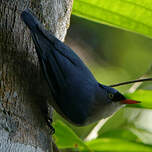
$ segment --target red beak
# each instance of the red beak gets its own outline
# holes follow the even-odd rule
[[[142,103],[139,101],[137,101],[129,99],[124,99],[126,100],[122,100],[121,103],[126,104],[133,104]]]

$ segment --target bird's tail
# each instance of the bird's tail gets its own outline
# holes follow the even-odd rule
[[[40,24],[38,20],[32,13],[29,9],[24,10],[21,14],[21,18],[31,31],[32,32],[34,33],[34,31],[35,33],[37,28],[35,27],[38,27]]]
[[[56,37],[53,35],[51,31],[49,32],[46,30],[45,30],[43,26],[39,21],[35,15],[34,17],[34,14],[28,9],[24,10],[21,14],[21,18],[30,30],[32,35],[33,40],[35,44],[35,46],[37,42],[40,46],[41,48],[41,42],[44,41],[42,42],[46,43],[46,40],[52,43],[55,43],[53,42],[58,41]],[[36,41],[35,37],[36,35],[37,39]]]
[[[33,41],[35,45],[35,47],[39,60],[41,66],[44,73],[46,79],[51,89],[51,91],[54,97],[57,96],[57,93],[56,93],[59,89],[61,85],[60,84],[64,85],[63,75],[62,77],[61,69],[59,63],[59,58],[57,61],[57,54],[54,53],[57,53],[57,49],[55,47],[55,43],[58,43],[55,41],[58,41],[50,32],[46,31],[39,21],[38,20],[29,9],[27,9],[23,11],[21,15],[21,18],[30,30]],[[60,43],[61,45],[61,42]]]

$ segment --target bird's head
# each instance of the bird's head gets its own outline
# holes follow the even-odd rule
[[[92,103],[91,107],[92,107],[89,114],[88,121],[88,125],[91,122],[96,121],[100,119],[102,119],[112,115],[112,114],[124,105],[127,104],[135,104],[140,102],[134,100],[128,99],[117,90],[111,87],[106,86],[101,84],[100,83],[97,89],[95,99]]]
[[[134,104],[141,103],[139,101],[135,101],[135,100],[128,99],[117,90],[111,87],[106,86],[99,84],[101,88],[103,88],[105,91],[107,99],[107,102],[120,102],[122,104]]]

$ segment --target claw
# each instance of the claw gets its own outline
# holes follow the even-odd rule
[[[47,125],[50,129],[50,133],[52,136],[55,132],[55,129],[53,128],[51,124],[52,124],[53,120],[50,118],[48,118],[46,119]]]

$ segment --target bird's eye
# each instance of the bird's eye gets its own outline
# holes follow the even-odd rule
[[[108,96],[110,99],[113,99],[114,95],[115,94],[109,93]]]

